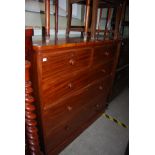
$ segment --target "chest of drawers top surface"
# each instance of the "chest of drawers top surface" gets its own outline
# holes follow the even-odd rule
[[[39,36],[34,36],[33,39],[33,48],[37,51],[45,51],[49,49],[66,48],[75,47],[73,48],[78,47],[76,48],[81,47],[85,47],[101,45],[106,45],[114,43],[116,43],[120,40],[102,40],[104,39],[96,40],[92,40],[88,39],[87,41],[84,41],[84,39],[80,37],[73,37],[65,38],[67,37],[61,38],[52,38],[52,37],[47,40],[46,39]]]

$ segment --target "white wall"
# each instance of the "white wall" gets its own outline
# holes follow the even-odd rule
[[[32,26],[36,31],[34,32],[38,32],[38,30],[41,30],[42,26],[45,26],[45,14],[40,13],[40,11],[44,12],[45,10],[45,3],[40,2],[33,0],[25,0],[25,25],[28,26]],[[67,19],[66,17],[67,13],[66,8],[66,0],[59,0],[59,17],[58,21],[59,25],[58,26],[59,30],[66,30]],[[73,5],[73,12],[72,25],[76,25],[80,26],[83,25],[83,21],[81,21],[81,6],[79,5]],[[54,11],[55,9],[52,3],[51,2],[50,8],[50,12],[51,16],[50,17],[51,21],[50,26],[51,24],[51,29],[54,29],[55,24],[54,21]]]

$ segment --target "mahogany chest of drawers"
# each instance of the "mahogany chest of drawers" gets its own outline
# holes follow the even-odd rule
[[[57,154],[86,128],[105,111],[107,97],[111,87],[115,72],[119,50],[119,41],[112,40],[106,41],[89,41],[85,42],[80,39],[61,39],[57,41],[51,41],[47,43],[39,40],[33,42],[33,51],[31,56],[32,68],[32,81],[36,103],[38,118],[39,135],[41,144],[42,151],[47,155],[52,155]]]

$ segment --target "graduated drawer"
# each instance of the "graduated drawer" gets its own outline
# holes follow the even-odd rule
[[[84,49],[80,49],[70,50],[58,51],[54,53],[50,52],[50,54],[46,53],[45,52],[42,56],[42,79],[52,77],[53,79],[54,80],[58,78],[63,75],[64,76],[68,74],[69,73],[77,72],[79,70],[89,67],[91,63],[92,57],[92,50],[91,48],[88,48]]]
[[[88,120],[93,116],[100,112],[102,112],[104,108],[108,90],[110,81],[110,78],[106,78],[108,79],[98,81],[91,86],[85,89],[85,91],[75,95],[62,102],[56,104],[44,111],[43,121],[46,134],[46,138],[47,150],[48,150],[55,147],[65,140],[66,138],[72,134]]]
[[[62,100],[68,96],[69,96],[74,93],[80,91],[80,89],[83,89],[89,85],[94,81],[99,79],[103,79],[104,78],[111,73],[113,63],[112,61],[109,63],[107,63],[103,65],[97,66],[95,66],[77,74],[72,74],[66,78],[57,79],[57,81],[52,81],[52,79],[51,78],[47,79],[43,79],[42,84],[43,94],[42,92],[44,106],[45,108],[57,101],[60,100]]]
[[[116,45],[115,47],[112,43],[111,45],[107,45],[95,47],[94,50],[93,64],[101,64],[109,61],[113,59],[115,55]]]

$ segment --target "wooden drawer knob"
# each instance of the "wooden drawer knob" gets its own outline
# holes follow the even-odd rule
[[[65,130],[69,131],[70,129],[70,128],[67,124],[65,127]]]
[[[110,52],[106,51],[104,54],[107,56],[111,55],[110,54]]]
[[[75,57],[75,53],[71,53],[71,57]]]
[[[72,109],[72,107],[71,106],[67,106],[68,111],[71,111]]]
[[[96,105],[97,110],[100,106],[99,104],[96,104]]]
[[[71,84],[70,82],[68,85],[69,88],[72,88],[73,86],[72,82]]]
[[[69,64],[74,65],[75,64],[75,60],[74,59],[70,59],[69,62]]]
[[[102,73],[106,73],[106,70],[104,69],[101,70]]]
[[[103,90],[103,86],[100,85],[99,88],[99,90]]]

